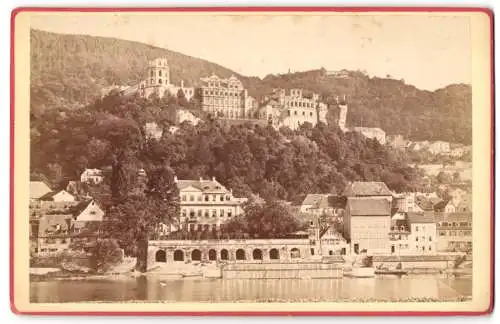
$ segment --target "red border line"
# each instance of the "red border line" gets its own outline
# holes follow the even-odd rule
[[[494,306],[494,221],[495,201],[494,197],[495,187],[494,181],[495,171],[494,167],[495,153],[494,147],[495,137],[494,116],[495,118],[494,103],[495,95],[493,90],[494,80],[494,23],[493,12],[490,8],[472,7],[372,7],[329,7],[320,6],[316,7],[180,7],[28,7],[19,7],[14,9],[11,14],[11,60],[10,75],[11,83],[10,94],[11,98],[10,111],[10,216],[10,303],[12,312],[19,315],[41,315],[62,316],[66,315],[105,316],[159,316],[163,315],[176,316],[334,316],[471,316],[486,315],[492,313]],[[66,312],[26,312],[16,309],[14,295],[14,171],[15,163],[14,150],[15,104],[15,55],[14,51],[15,21],[16,15],[22,12],[478,12],[486,14],[490,20],[490,58],[491,72],[490,76],[491,106],[491,151],[490,170],[491,180],[490,184],[491,196],[490,216],[491,246],[490,275],[491,293],[489,307],[483,311],[463,312],[401,311],[388,312],[384,311],[379,312],[373,311],[359,312],[325,311],[236,311],[192,312],[105,312],[101,311],[93,312],[70,311]]]

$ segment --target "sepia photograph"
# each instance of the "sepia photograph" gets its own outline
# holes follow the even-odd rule
[[[493,290],[492,117],[492,14],[484,9],[456,10],[354,9],[280,10],[224,8],[219,12],[202,8],[159,8],[150,10],[23,8],[13,12],[13,153],[14,167],[11,256],[13,311],[23,314],[103,312],[139,313],[282,312],[438,312],[482,314],[491,311]]]

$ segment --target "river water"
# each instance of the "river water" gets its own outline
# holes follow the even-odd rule
[[[472,295],[472,279],[468,277],[460,277],[452,278],[435,275],[419,275],[417,276],[397,277],[393,276],[370,278],[316,279],[252,280],[242,279],[205,279],[163,280],[157,277],[148,277],[113,279],[58,280],[35,282],[30,283],[30,294],[31,302],[38,303],[53,303],[98,301],[103,302],[137,301],[198,302],[258,302],[269,301],[286,302],[309,301],[337,301],[351,299],[365,299],[398,300],[410,298],[435,298],[443,300],[453,298]]]

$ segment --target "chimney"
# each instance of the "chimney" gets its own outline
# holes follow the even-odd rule
[[[203,178],[201,176],[199,179],[200,183],[203,183]]]
[[[184,82],[185,81],[181,80],[181,88],[184,88]]]
[[[212,177],[212,181],[215,182],[216,181],[215,177]]]
[[[177,183],[178,181],[178,180],[177,176],[174,176],[174,183]]]
[[[336,96],[336,103],[339,104],[339,96]]]

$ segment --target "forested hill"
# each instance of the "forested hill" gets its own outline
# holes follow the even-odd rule
[[[388,134],[402,134],[413,140],[442,140],[470,144],[472,137],[472,93],[470,85],[462,84],[456,84],[431,92],[418,89],[414,86],[406,84],[404,80],[396,80],[389,77],[385,78],[371,77],[359,71],[349,71],[349,78],[338,78],[328,75],[327,71],[323,69],[280,75],[269,75],[264,78],[263,82],[257,90],[259,92],[266,88],[288,87],[293,88],[303,88],[310,91],[319,92],[328,104],[334,104],[336,95],[342,97],[346,94],[349,105],[347,120],[347,126],[381,127]],[[338,110],[331,110],[332,122],[338,116]]]
[[[31,29],[31,81],[32,107],[36,109],[48,107],[87,104],[93,102],[100,89],[114,84],[119,85],[133,85],[144,79],[148,61],[158,57],[163,56],[169,60],[172,82],[179,85],[181,80],[187,85],[198,85],[200,77],[205,77],[214,73],[222,77],[229,77],[233,75],[243,78],[236,73],[219,65],[203,60],[172,51],[137,42],[122,40],[118,39],[83,35],[69,35],[53,33]]]
[[[199,78],[214,73],[222,77],[238,76],[253,96],[259,98],[273,88],[300,88],[321,93],[328,103],[333,103],[335,96],[348,95],[349,109],[346,122],[351,126],[380,127],[388,134],[402,134],[413,140],[442,140],[470,144],[472,135],[471,126],[472,117],[471,86],[462,84],[452,85],[432,92],[420,90],[402,81],[389,78],[370,77],[361,72],[351,71],[348,78],[338,78],[328,75],[325,69],[280,75],[270,75],[262,79],[242,76],[222,66],[203,60],[160,48],[136,42],[101,37],[58,34],[35,30],[31,31],[31,108],[39,112],[47,108],[79,106],[93,102],[100,89],[113,84],[130,85],[139,82],[144,76],[148,60],[161,56],[168,57],[170,64],[172,82],[179,83],[181,79],[188,85],[199,85]],[[329,120],[334,121],[338,113],[336,109],[330,109]]]

